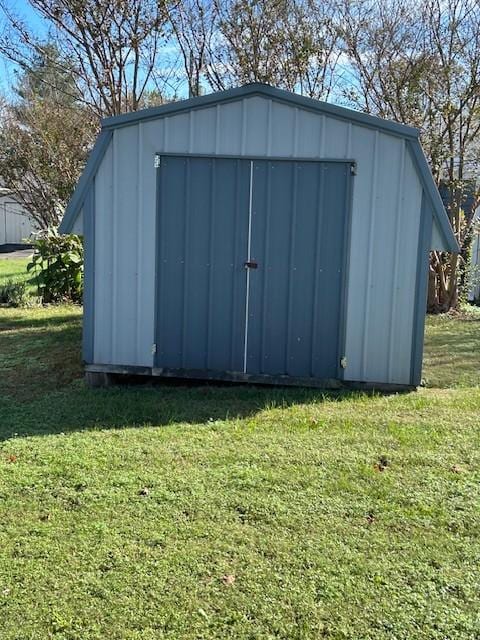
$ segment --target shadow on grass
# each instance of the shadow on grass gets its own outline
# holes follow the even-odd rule
[[[163,383],[113,387],[108,389],[90,389],[82,382],[71,384],[57,392],[50,392],[29,402],[0,401],[0,409],[4,416],[0,423],[0,441],[16,436],[57,434],[92,429],[132,428],[146,426],[164,427],[173,424],[209,424],[219,421],[249,418],[268,408],[281,407],[334,400],[339,402],[360,396],[362,392],[329,392],[307,389],[275,388],[235,384],[218,386],[167,381]]]
[[[16,435],[42,435],[92,429],[128,428],[146,425],[164,426],[175,423],[200,424],[226,419],[247,418],[269,407],[318,402],[330,399],[341,401],[359,395],[359,392],[326,392],[314,389],[271,387],[236,384],[217,384],[140,378],[133,384],[105,389],[91,389],[84,384],[80,349],[81,337],[81,318],[77,315],[62,314],[57,306],[55,315],[38,317],[25,310],[0,322],[0,367],[0,439],[4,440]]]
[[[11,315],[2,319],[0,316],[0,332],[5,331],[11,331],[17,329],[25,329],[29,331],[40,328],[41,329],[48,329],[54,327],[64,328],[68,325],[77,324],[81,324],[81,320],[79,321],[78,317],[66,314],[67,315],[56,315],[49,317],[44,317],[42,316],[37,318],[24,316],[29,312],[27,311],[14,310],[20,315],[14,316]]]

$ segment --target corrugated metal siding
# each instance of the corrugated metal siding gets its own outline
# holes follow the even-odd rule
[[[448,250],[445,241],[444,236],[439,228],[438,224],[435,218],[433,220],[432,234],[431,247],[430,247],[432,251],[444,251]]]
[[[74,234],[82,235],[83,233],[83,207],[79,212],[76,218],[71,232]]]
[[[97,235],[96,254],[96,313],[95,358],[97,363],[137,364],[152,365],[155,245],[155,171],[153,163],[155,152],[291,157],[356,159],[359,171],[354,180],[346,349],[348,364],[344,377],[351,380],[409,382],[417,246],[421,199],[421,186],[402,138],[258,97],[253,97],[117,129],[113,133],[114,161],[110,147],[103,161],[96,184]]]
[[[472,259],[471,257],[473,268],[475,269],[474,276],[474,285],[472,289],[469,294],[469,300],[478,303],[480,302],[480,234],[476,233],[472,245]]]
[[[33,224],[20,203],[9,197],[0,198],[0,244],[13,244],[20,243],[24,240],[28,239],[30,235],[34,230]]]

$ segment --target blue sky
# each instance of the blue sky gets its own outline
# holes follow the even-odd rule
[[[37,33],[41,37],[46,35],[47,31],[45,22],[31,7],[27,0],[10,0],[9,5],[13,12],[27,22],[31,29]],[[4,58],[0,57],[0,91],[3,93],[8,93],[11,86],[15,81],[14,72],[14,65]],[[0,15],[0,24],[3,24],[4,17]]]

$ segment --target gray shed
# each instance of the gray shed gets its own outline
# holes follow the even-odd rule
[[[0,245],[21,244],[30,238],[31,234],[35,232],[36,228],[25,209],[17,199],[14,192],[10,189],[0,186]]]
[[[420,383],[429,249],[459,250],[443,205],[430,173],[415,129],[260,84],[251,85],[103,120],[102,129],[61,224],[61,231],[83,233],[86,248],[83,354],[91,378],[98,374],[121,373],[321,386],[414,387]]]

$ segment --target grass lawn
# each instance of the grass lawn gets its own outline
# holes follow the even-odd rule
[[[261,639],[479,639],[480,488],[480,319],[437,318],[428,320],[425,376],[430,387],[416,393],[388,396],[235,386],[141,386],[92,391],[83,384],[79,350],[81,309],[62,307],[0,310],[0,640]]]
[[[24,258],[8,259],[1,258],[0,261],[0,286],[9,280],[15,280],[13,281],[25,280],[31,276],[26,271],[26,266],[29,260]]]

